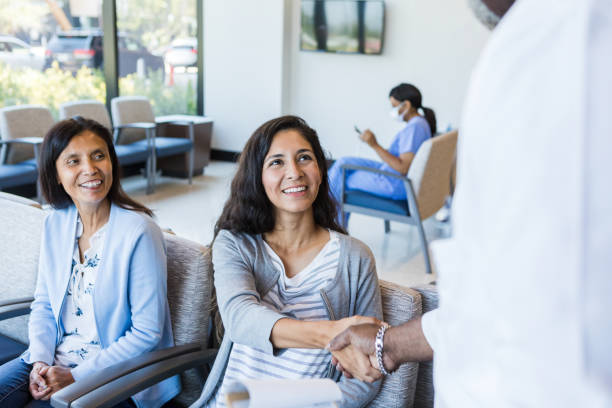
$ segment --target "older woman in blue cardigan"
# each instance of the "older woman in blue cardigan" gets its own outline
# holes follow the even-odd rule
[[[22,356],[0,367],[0,407],[18,407],[33,402],[35,406],[48,406],[51,395],[74,382],[78,382],[94,372],[151,350],[170,347],[173,343],[166,292],[166,257],[162,233],[151,217],[151,211],[128,197],[120,186],[118,161],[109,131],[97,122],[77,117],[57,123],[46,135],[41,149],[40,180],[44,196],[54,209],[46,219],[44,226],[37,283],[29,324],[29,348]],[[178,378],[172,377],[121,402],[118,407],[159,407],[180,391]]]

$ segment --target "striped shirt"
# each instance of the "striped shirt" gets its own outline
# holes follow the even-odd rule
[[[339,240],[336,232],[330,231],[330,240],[307,266],[292,278],[288,278],[282,261],[266,242],[265,247],[273,262],[274,267],[280,271],[279,282],[262,298],[262,304],[290,318],[307,321],[328,320],[329,318],[326,306],[319,291],[334,280],[337,273],[339,257]],[[235,343],[232,349],[222,384],[206,406],[210,408],[226,407],[225,400],[226,389],[230,383],[244,379],[275,379],[326,378],[331,355],[328,351],[320,349],[290,348],[281,350],[274,356],[263,352],[255,348]]]

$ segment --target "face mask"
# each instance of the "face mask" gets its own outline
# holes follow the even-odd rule
[[[400,110],[404,103],[403,102],[398,105],[392,108],[389,114],[391,118],[397,121],[402,122],[404,121],[403,117],[404,117],[405,112],[404,112],[400,114]]]

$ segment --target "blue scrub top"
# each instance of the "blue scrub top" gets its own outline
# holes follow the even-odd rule
[[[416,153],[423,142],[431,138],[431,131],[428,123],[424,117],[420,116],[415,116],[408,121],[403,129],[397,133],[388,150],[394,156],[399,157],[401,154],[410,152],[416,154]],[[387,164],[384,162],[380,168],[382,170],[398,173]]]

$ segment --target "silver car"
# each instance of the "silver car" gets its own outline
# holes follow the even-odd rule
[[[197,40],[194,36],[189,38],[177,39],[172,42],[169,49],[164,56],[164,60],[166,64],[175,67],[184,67],[195,66],[197,63]]]
[[[11,36],[0,36],[0,62],[5,64],[13,68],[20,68],[27,67],[39,70],[43,69],[44,61],[44,55],[35,53],[31,46],[19,39]]]

